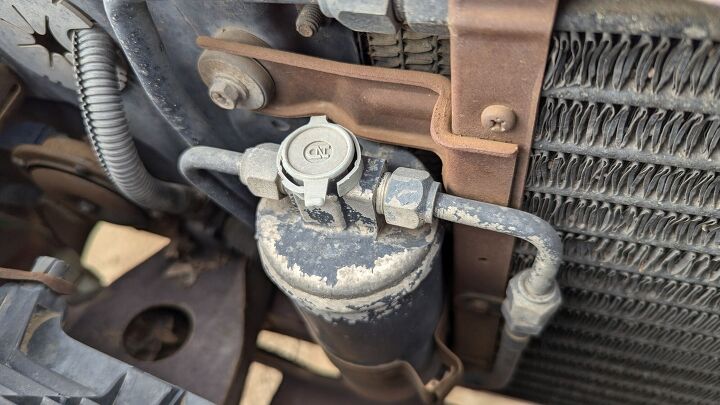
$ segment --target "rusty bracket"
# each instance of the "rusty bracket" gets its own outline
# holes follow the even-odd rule
[[[443,162],[443,181],[446,189],[452,193],[478,187],[473,183],[478,177],[507,178],[508,171],[514,171],[517,148],[514,144],[457,135],[451,132],[450,81],[442,76],[420,72],[396,70],[342,63],[261,47],[201,36],[196,42],[203,48],[251,58],[259,61],[272,77],[275,84],[275,98],[259,112],[277,117],[305,117],[313,115],[326,115],[335,122],[347,128],[358,136],[371,140],[435,152]],[[492,194],[496,188],[499,194],[509,187],[511,178],[504,183],[495,181],[485,193]]]
[[[197,44],[203,48],[251,58],[259,61],[275,82],[275,98],[260,112],[277,117],[305,117],[313,115],[327,115],[330,119],[366,139],[435,152],[443,162],[442,176],[445,189],[452,194],[496,204],[517,206],[521,198],[535,115],[557,0],[491,0],[484,2],[465,0],[450,0],[452,62],[452,83],[445,77],[428,73],[348,64],[209,37],[198,37]],[[458,225],[454,229],[454,295],[477,294],[502,298],[507,280],[514,239]],[[454,348],[466,362],[482,368],[491,366],[500,317],[462,308],[454,307]],[[513,110],[515,124],[504,132],[495,132],[481,126],[481,112],[490,105],[501,105]]]
[[[449,0],[449,17],[452,90],[452,131],[463,135],[515,144],[518,148],[516,166],[494,177],[472,177],[478,188],[461,188],[457,194],[464,197],[518,208],[521,203],[533,132],[552,29],[558,0]],[[515,238],[455,225],[454,230],[454,275],[453,297],[473,295],[502,298],[505,294]],[[492,363],[501,318],[496,314],[479,312],[472,306],[463,306],[459,300],[454,307],[454,337],[453,348],[464,361],[468,370],[489,368]],[[492,111],[512,118],[512,126],[490,126],[484,119],[486,114]],[[490,196],[486,190],[497,183],[507,187],[502,190],[495,188]]]

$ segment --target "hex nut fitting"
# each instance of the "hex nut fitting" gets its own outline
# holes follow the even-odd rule
[[[427,171],[400,167],[385,178],[378,194],[381,204],[378,204],[378,211],[384,215],[386,223],[410,229],[415,229],[432,222],[434,206],[439,188],[439,183],[434,181]]]
[[[551,292],[542,296],[534,296],[525,289],[526,280],[530,273],[531,269],[527,269],[514,276],[509,282],[506,292],[507,296],[503,302],[501,309],[508,330],[515,335],[522,336],[536,336],[540,334],[543,329],[561,305],[562,299],[559,286],[556,281]]]
[[[215,77],[209,87],[209,96],[214,103],[221,108],[231,110],[236,108],[239,101],[244,100],[247,96],[247,90],[237,83],[222,77]]]
[[[279,200],[284,196],[281,185],[275,161],[279,149],[279,145],[271,143],[264,143],[248,149],[243,154],[243,161],[238,173],[241,181],[249,190],[252,194],[258,197]]]

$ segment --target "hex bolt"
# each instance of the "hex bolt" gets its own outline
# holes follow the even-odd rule
[[[236,108],[239,101],[247,97],[247,88],[226,78],[220,77],[215,77],[212,82],[209,88],[209,96],[214,103],[221,108],[231,110]]]
[[[301,9],[296,20],[296,31],[304,37],[308,38],[313,36],[318,30],[324,18],[322,12],[317,4],[306,4]]]
[[[483,127],[493,132],[506,132],[514,128],[516,121],[516,116],[513,110],[503,105],[491,105],[484,109],[481,115],[481,123]]]

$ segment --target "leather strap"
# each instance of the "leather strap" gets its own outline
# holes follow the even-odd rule
[[[57,294],[66,295],[74,294],[76,290],[74,285],[66,280],[43,273],[32,272],[28,271],[9,269],[0,267],[0,281],[7,280],[25,282],[37,282],[46,286]]]

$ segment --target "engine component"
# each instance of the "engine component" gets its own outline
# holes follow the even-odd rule
[[[324,17],[318,5],[314,4],[307,4],[302,6],[298,14],[296,21],[296,31],[301,35],[307,38],[311,37],[316,34],[324,20]]]
[[[7,0],[0,3],[0,47],[23,66],[40,75],[71,89],[75,88],[71,58],[72,44],[69,36],[73,30],[84,29],[92,26],[92,22],[67,1],[37,0]]]
[[[482,176],[477,188],[452,192],[471,199],[519,208],[522,200],[543,73],[543,67],[548,59],[549,42],[559,0],[448,0],[448,17],[450,36],[452,133],[510,143],[519,146],[514,168],[503,172],[502,190],[498,190],[501,177]],[[455,258],[453,296],[502,297],[509,276],[515,242],[513,238],[486,232],[475,232],[462,227],[455,231],[454,258]],[[455,347],[460,356],[473,365],[468,367],[468,375],[473,374],[471,368],[481,373],[491,363],[499,324],[499,318],[491,313],[483,313],[458,305],[455,309],[455,325],[464,325],[456,330]],[[511,110],[514,123],[511,129],[496,132],[497,126],[483,125],[482,112],[496,104]],[[482,251],[473,248],[477,243],[494,248]],[[496,191],[491,195],[485,190],[495,184]],[[503,114],[506,122],[511,114]]]
[[[258,208],[257,231],[258,246],[265,270],[271,278],[299,307],[313,334],[353,386],[360,387],[366,395],[372,391],[351,365],[379,367],[399,360],[406,361],[418,372],[423,381],[438,377],[441,365],[435,353],[434,332],[439,322],[443,305],[441,272],[438,252],[443,235],[436,221],[414,231],[393,227],[381,227],[374,212],[374,197],[386,164],[382,159],[364,158],[366,170],[362,170],[359,146],[353,136],[339,126],[327,123],[323,117],[316,117],[292,134],[281,144],[278,159],[283,185],[291,197],[277,201],[263,199]],[[383,383],[376,387],[374,397],[386,400],[397,400],[414,393]]]
[[[387,166],[386,159],[362,156],[359,144],[353,135],[338,125],[328,123],[325,117],[313,117],[308,124],[287,137],[278,150],[263,145],[236,156],[236,164],[226,164],[247,184],[269,196],[290,196],[279,199],[262,198],[258,209],[256,236],[261,259],[268,275],[297,305],[316,339],[343,373],[349,384],[365,395],[384,400],[397,400],[417,395],[426,400],[434,401],[445,394],[457,377],[460,367],[456,357],[441,354],[433,335],[440,324],[443,302],[439,250],[443,233],[436,220],[413,230],[383,225],[375,211],[376,194]],[[450,372],[430,395],[419,385],[423,392],[419,394],[417,381],[441,380],[443,363],[450,356]],[[186,166],[207,148],[192,148],[181,157],[181,168]],[[393,378],[377,379],[379,370],[393,374]],[[263,168],[268,160],[277,163],[272,174],[270,166]],[[259,174],[254,178],[247,174],[252,171]]]
[[[567,301],[541,338],[531,344],[509,392],[543,402],[560,398],[587,403],[717,403],[720,399],[716,381],[718,354],[716,289],[720,260],[716,232],[719,216],[718,88],[708,72],[720,72],[718,7],[674,1],[635,1],[619,3],[565,3],[552,36],[526,186],[524,209],[546,219],[558,229],[565,242],[564,261],[559,277]],[[515,265],[522,268],[532,258],[521,244],[516,251]],[[587,19],[590,6],[602,19]],[[538,390],[550,379],[555,383]],[[575,59],[573,49],[582,49]]]
[[[130,200],[143,207],[164,212],[181,213],[192,207],[193,201],[190,189],[174,184],[161,181],[150,175],[140,159],[129,131],[119,92],[116,70],[116,54],[114,44],[109,36],[99,28],[73,31],[73,53],[78,84],[78,91],[87,134],[90,139],[101,165],[118,190]]]
[[[714,320],[717,316],[717,209],[713,204],[718,164],[717,87],[711,77],[718,71],[717,47],[720,36],[717,7],[699,2],[659,1],[562,1],[551,40],[522,209],[548,220],[564,238],[564,260],[558,277],[566,303],[539,339],[530,344],[508,393],[544,403],[716,403],[719,397],[714,385],[717,376]],[[519,244],[513,260],[514,272],[525,268],[535,259],[525,244]],[[395,59],[410,59],[415,55],[406,51]],[[392,61],[373,58],[381,66]]]
[[[449,35],[448,24],[448,1],[436,0],[394,0],[395,11],[398,19],[413,32],[425,34],[444,35]]]
[[[144,213],[137,207],[116,192],[100,166],[91,148],[87,143],[69,138],[56,136],[47,139],[40,145],[27,144],[18,146],[13,149],[13,161],[27,171],[33,182],[45,192],[48,196],[93,222],[100,220],[121,224],[138,226],[144,223],[146,219]]]
[[[155,404],[210,404],[210,402],[99,352],[67,336],[62,330],[61,321],[65,308],[65,301],[46,286],[27,279],[25,282],[6,282],[0,285],[0,385],[0,401],[12,403],[132,403]],[[48,257],[39,257],[31,272],[61,281],[68,268],[62,261]]]
[[[240,221],[248,229],[254,229],[254,218],[246,209],[245,204],[235,196],[227,192],[227,188],[212,175],[206,175],[205,170],[234,175],[241,173],[242,162],[245,155],[240,153],[211,147],[199,146],[189,149],[180,156],[178,167],[181,173],[190,183],[208,196],[216,203]],[[272,172],[277,175],[276,169]]]
[[[237,108],[242,108],[252,110],[263,108],[273,95],[274,87],[272,79],[264,68],[255,60],[249,58],[208,50],[204,50],[198,61],[198,70],[203,81],[208,86],[210,99],[221,108],[231,110]],[[268,46],[264,42],[249,33],[236,29],[224,29],[215,37],[261,46]]]
[[[395,16],[393,4],[393,0],[368,0],[360,2],[349,0],[319,0],[318,4],[323,13],[327,16],[335,19],[350,29],[355,31],[393,34],[397,32],[400,25]]]
[[[450,75],[450,47],[448,38],[401,30],[394,34],[376,34],[370,33],[366,34],[368,56],[372,65],[382,67],[415,70],[446,75]]]
[[[502,312],[505,322],[502,338],[492,371],[484,373],[479,384],[486,388],[497,389],[505,387],[510,381],[522,354],[531,337],[539,335],[555,313],[561,304],[560,290],[555,279],[562,257],[562,244],[554,229],[542,219],[518,210],[469,200],[438,192],[439,184],[430,179],[428,173],[421,170],[398,168],[391,174],[386,176],[376,198],[376,211],[383,213],[388,223],[413,229],[431,221],[433,216],[456,223],[511,235],[527,241],[537,249],[538,255],[531,268],[520,272],[509,281],[507,295],[502,305]]]
[[[439,372],[439,363],[429,363],[434,354],[429,332],[438,324],[440,315],[432,309],[442,301],[441,280],[434,269],[441,234],[433,217],[465,225],[507,234],[527,241],[538,249],[538,256],[531,268],[521,272],[510,280],[502,310],[506,323],[495,367],[484,377],[483,386],[495,389],[504,387],[510,380],[530,337],[539,335],[561,304],[560,290],[555,279],[561,258],[562,245],[554,229],[545,221],[521,211],[438,193],[440,185],[422,170],[401,167],[386,175],[386,161],[367,157],[359,158],[360,149],[353,135],[338,125],[328,123],[325,117],[313,117],[310,122],[287,137],[277,152],[277,172],[273,175],[266,162],[275,149],[269,147],[255,148],[244,154],[225,153],[236,163],[222,163],[222,171],[235,172],[241,177],[257,164],[265,180],[258,189],[270,196],[287,194],[290,198],[261,200],[258,210],[257,240],[261,258],[267,274],[295,303],[303,314],[311,331],[351,384],[361,391],[367,391],[368,379],[357,369],[364,366],[367,373],[399,360],[406,361],[426,380]],[[376,381],[371,392],[382,393],[378,398],[396,399],[413,391],[396,390],[389,398],[387,382]],[[197,147],[186,152],[181,159],[181,165],[190,157],[207,154],[207,148]],[[397,325],[412,329],[412,333],[395,336]],[[358,171],[362,174],[355,186],[348,189],[348,182]],[[386,223],[393,226],[383,226],[379,214],[383,214]],[[219,166],[213,161],[205,169]],[[407,234],[399,228],[415,231]]]
[[[358,185],[363,169],[360,147],[356,138],[345,129],[337,125],[328,123],[325,117],[319,116],[311,118],[309,123],[291,134],[281,143],[277,157],[277,168],[283,187],[295,196],[301,206],[308,208],[324,206],[327,194],[342,197]]]
[[[433,151],[442,159],[443,183],[448,191],[495,204],[507,205],[513,189],[518,190],[510,173],[515,173],[519,148],[516,144],[495,141],[474,136],[462,136],[451,131],[450,99],[449,82],[442,76],[418,72],[365,68],[201,36],[197,42],[205,48],[258,59],[273,77],[278,94],[282,93],[284,97],[273,100],[262,112],[279,116],[301,116],[325,114],[354,133],[368,139]],[[455,264],[457,268],[455,281],[461,296],[488,297],[503,297],[508,278],[499,269],[509,268],[514,240],[510,237],[461,226],[453,228],[454,238]],[[454,311],[458,325],[476,322],[477,326],[455,334],[455,344],[462,348],[463,357],[480,368],[491,368],[499,317],[493,314],[482,314],[467,308],[459,307]],[[529,127],[520,124],[520,112],[513,108],[516,114],[516,125],[512,131],[497,133],[487,130],[480,131],[515,139],[522,145],[530,142],[523,140]],[[493,251],[479,250],[476,246],[494,246]],[[482,334],[482,342],[478,344],[476,331],[489,331]],[[517,92],[518,100],[530,94]],[[481,128],[480,120],[475,118],[474,123]],[[465,281],[458,281],[458,272]],[[326,84],[317,87],[317,81]],[[523,114],[529,115],[529,106]]]
[[[147,217],[141,209],[117,192],[105,174],[89,144],[84,142],[57,135],[48,138],[40,144],[22,144],[13,148],[12,155],[13,163],[20,168],[43,193],[35,208],[45,224],[62,243],[77,252],[81,252],[88,236],[96,222],[100,220],[134,226],[143,226],[147,224]]]
[[[221,144],[207,123],[206,119],[193,100],[183,89],[164,53],[164,48],[149,12],[145,1],[131,0],[104,0],[103,4],[110,23],[119,43],[139,81],[155,107],[188,145],[206,144],[211,146]]]

